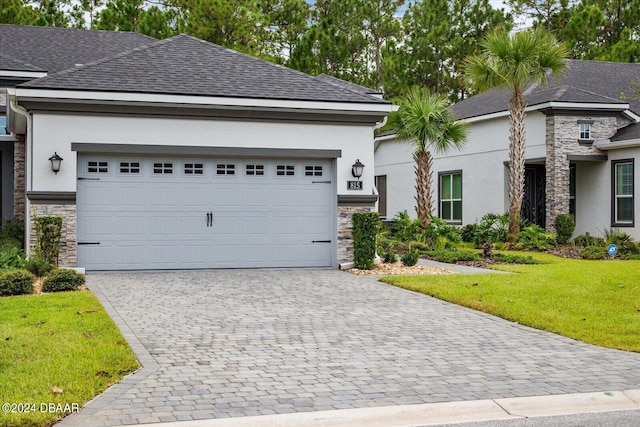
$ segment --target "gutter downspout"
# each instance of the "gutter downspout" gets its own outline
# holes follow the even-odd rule
[[[29,201],[26,195],[26,193],[32,184],[32,177],[33,169],[30,164],[31,163],[32,141],[32,118],[25,108],[17,104],[17,96],[14,94],[10,94],[8,90],[9,100],[9,106],[11,110],[20,115],[25,117],[26,121],[25,155],[25,209],[24,215],[25,221],[25,240],[24,245],[26,254],[29,254],[30,231],[29,210]],[[29,174],[26,173],[28,167]]]

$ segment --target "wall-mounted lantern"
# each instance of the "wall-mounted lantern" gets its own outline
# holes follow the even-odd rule
[[[49,160],[51,163],[51,170],[56,174],[59,172],[61,164],[62,159],[55,151],[54,155],[49,158]]]
[[[358,158],[355,163],[352,166],[352,174],[354,178],[360,179],[363,174],[363,169],[365,165],[360,162]]]

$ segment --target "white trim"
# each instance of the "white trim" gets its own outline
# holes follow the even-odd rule
[[[622,111],[635,120],[640,121],[640,117],[634,114],[628,110],[629,106],[629,103],[619,104],[582,103],[561,102],[553,101],[529,106],[526,107],[525,111],[535,111],[549,108],[557,110],[572,110],[576,109],[583,110],[596,110],[594,111],[605,110]],[[507,110],[463,119],[460,121],[467,123],[471,123],[509,116],[509,111]]]
[[[25,71],[12,71],[0,70],[0,77],[26,78],[30,78],[30,79],[46,77],[48,72]]]
[[[636,114],[630,110],[626,110],[622,112],[622,114],[633,120],[637,123],[640,122],[640,116]]]
[[[605,140],[601,142],[595,142],[595,147],[601,150],[605,150],[619,149],[640,147],[640,139],[631,139],[633,140],[617,141],[612,142],[608,140]]]
[[[26,99],[51,100],[58,102],[65,100],[82,103],[97,101],[111,103],[141,105],[164,105],[168,104],[181,105],[207,106],[276,109],[333,111],[354,112],[391,113],[394,108],[393,104],[334,102],[241,98],[201,96],[138,93],[77,91],[22,88],[8,88],[6,92],[19,98]]]

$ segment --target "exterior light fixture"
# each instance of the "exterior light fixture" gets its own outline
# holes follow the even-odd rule
[[[365,165],[360,162],[358,158],[355,163],[352,166],[352,174],[354,178],[360,179],[363,173],[363,169]]]
[[[56,174],[59,172],[61,164],[62,159],[55,151],[54,155],[49,158],[49,160],[51,163],[51,167],[52,171]]]

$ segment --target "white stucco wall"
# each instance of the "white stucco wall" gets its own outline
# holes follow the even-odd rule
[[[433,174],[434,198],[433,203],[435,215],[438,211],[437,202],[437,180],[439,172],[462,170],[463,180],[463,224],[473,223],[487,213],[502,213],[507,211],[508,207],[506,173],[504,162],[508,161],[509,127],[508,116],[495,119],[471,123],[467,142],[461,151],[452,151],[442,155],[434,154]],[[394,216],[397,212],[406,210],[411,216],[415,218],[415,175],[413,169],[412,149],[409,143],[392,140],[381,141],[375,152],[376,175],[387,175],[387,198],[388,218]],[[544,158],[546,154],[545,141],[545,115],[536,111],[528,113],[526,125],[527,144],[525,157],[529,160]]]
[[[374,171],[373,138],[373,126],[360,125],[254,121],[172,118],[132,117],[87,115],[41,114],[35,113],[33,120],[32,175],[28,178],[29,191],[76,191],[76,153],[71,150],[71,143],[144,144],[153,145],[239,147],[314,149],[342,149],[342,157],[337,160],[337,192],[341,195],[371,195],[373,190]],[[364,188],[361,192],[346,190],[347,180],[355,179],[351,176],[351,166],[357,158],[365,165],[363,178]],[[55,151],[64,159],[60,172],[56,175],[51,171],[48,159]]]
[[[611,210],[612,196],[612,165],[610,161],[626,159],[635,159],[634,165],[635,217],[635,227],[619,227],[620,230],[633,236],[636,240],[640,240],[640,169],[640,154],[637,148],[623,149],[611,150],[607,153],[609,162],[578,162],[576,166],[576,228],[574,236],[588,233],[597,237],[602,237],[603,231],[611,228],[612,218]]]

